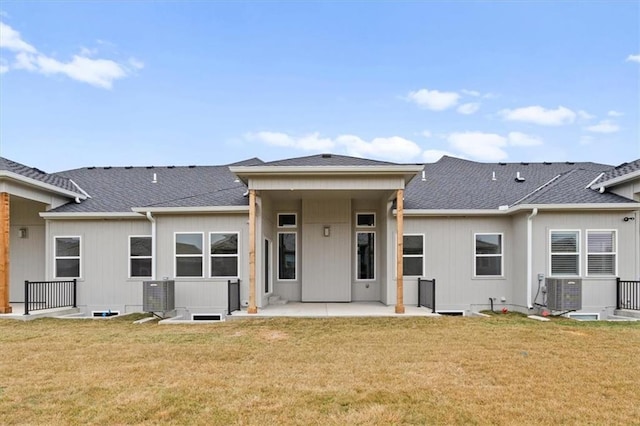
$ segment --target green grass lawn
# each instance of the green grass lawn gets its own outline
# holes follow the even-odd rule
[[[131,316],[104,320],[65,320],[43,319],[26,322],[0,319],[0,424],[10,424],[470,424],[638,424],[640,420],[640,323],[578,322],[566,320],[539,322],[513,314],[482,318],[406,318],[252,319],[213,324],[181,325],[133,324]]]

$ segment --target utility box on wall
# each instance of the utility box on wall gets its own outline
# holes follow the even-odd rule
[[[568,279],[546,278],[547,296],[547,306],[550,310],[559,311],[569,311],[582,309],[582,283],[581,279]]]
[[[175,309],[175,280],[161,280],[159,281],[143,281],[143,311],[148,312],[168,312]]]

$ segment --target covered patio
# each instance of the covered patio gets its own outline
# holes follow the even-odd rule
[[[423,307],[411,306],[405,306],[405,313],[396,313],[394,305],[388,306],[379,302],[323,303],[314,303],[290,302],[283,305],[269,305],[260,309],[257,313],[250,313],[245,309],[240,311],[236,311],[226,317],[229,320],[240,318],[254,317],[404,317],[408,316],[435,317],[440,315],[433,313],[431,309]]]

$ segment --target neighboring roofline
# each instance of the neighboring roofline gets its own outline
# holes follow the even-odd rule
[[[596,184],[590,187],[596,191],[602,187],[606,188],[607,187],[613,186],[624,183],[628,181],[636,178],[640,178],[640,170],[637,170],[611,179]]]
[[[14,180],[20,182],[29,186],[31,186],[61,195],[74,199],[78,198],[84,201],[87,197],[83,194],[67,190],[59,187],[55,185],[44,182],[31,178],[22,175],[8,170],[0,170],[0,178],[6,178]]]
[[[68,219],[79,220],[106,219],[116,219],[120,218],[129,219],[145,219],[145,216],[139,213],[129,212],[42,212],[38,214],[45,219],[57,219],[64,220],[62,219],[70,220]]]
[[[186,207],[154,207],[135,207],[131,210],[136,213],[144,214],[148,212],[153,213],[248,213],[249,209],[249,206],[208,206]]]
[[[580,210],[584,211],[607,210],[613,210],[624,211],[640,209],[640,203],[631,202],[629,203],[603,203],[599,204],[595,203],[573,204],[526,204],[514,206],[507,209],[408,209],[404,209],[403,216],[467,216],[508,215],[525,211],[530,211],[535,208],[541,211],[573,211]],[[396,216],[397,212],[395,208],[392,213]]]

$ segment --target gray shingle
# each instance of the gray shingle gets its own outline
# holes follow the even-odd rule
[[[585,172],[565,179],[567,186],[576,185],[576,191],[583,189],[602,172],[612,167],[607,165],[589,162],[569,163],[481,163],[444,156],[438,162],[425,165],[425,182],[418,176],[409,183],[405,192],[405,209],[495,209],[503,205],[512,205],[548,182],[555,177],[576,169],[581,169]],[[611,197],[591,190],[586,190],[571,198],[562,198],[561,193],[566,187],[558,185],[557,189],[549,189],[542,194],[537,194],[540,203],[552,202],[556,203],[571,202],[589,203],[594,202],[611,202]],[[524,181],[515,181],[518,171]],[[626,199],[617,196],[617,203]]]
[[[82,195],[81,191],[67,179],[57,174],[50,174],[35,168],[24,165],[2,157],[0,157],[0,170],[4,170],[44,183],[57,187],[61,189],[73,192],[79,195]]]
[[[597,183],[603,183],[615,178],[620,177],[633,172],[640,170],[640,159],[630,162],[621,164],[606,171],[604,175],[599,179]]]

